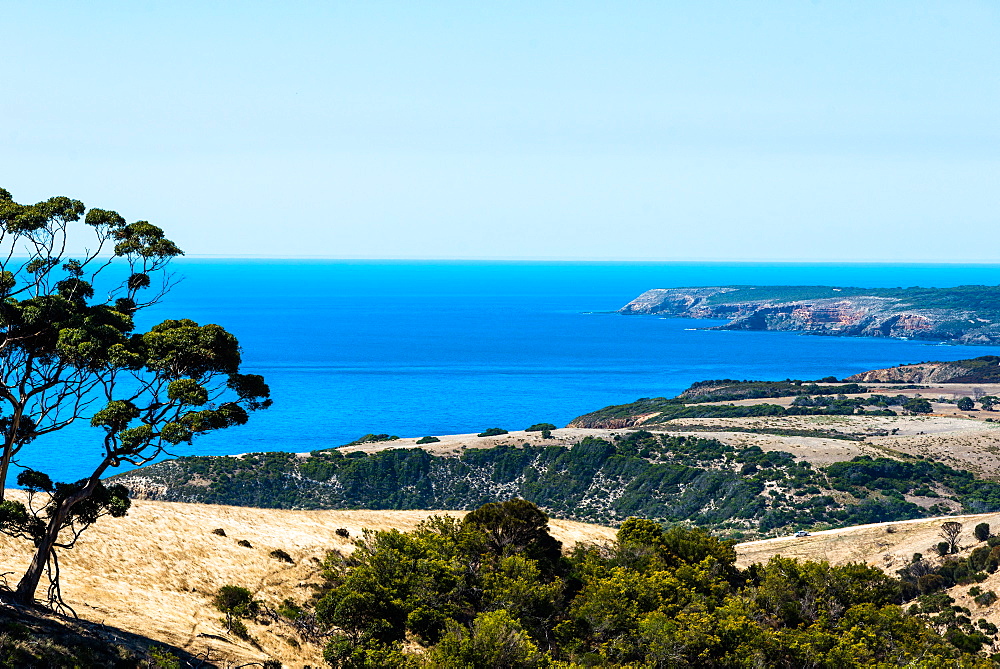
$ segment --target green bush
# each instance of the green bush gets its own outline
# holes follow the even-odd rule
[[[977,540],[982,542],[987,540],[991,537],[991,532],[990,525],[984,522],[976,525],[974,529],[974,534]]]
[[[476,436],[482,437],[497,436],[501,435],[508,434],[508,431],[504,429],[497,427],[493,427],[495,428],[490,428],[479,434]]]
[[[417,440],[416,443],[418,445],[440,442],[440,439],[434,436],[424,436]]]
[[[367,443],[373,443],[398,440],[398,436],[383,433],[381,434],[375,434],[369,433],[345,445],[350,446],[355,445],[359,445]]]
[[[524,429],[528,432],[548,430],[553,430],[557,429],[557,426],[551,423],[536,423]]]
[[[252,593],[244,587],[229,585],[223,585],[213,599],[214,606],[226,616],[224,620],[228,631],[243,639],[249,639],[249,633],[241,618],[251,618],[257,615],[260,605],[253,597]]]

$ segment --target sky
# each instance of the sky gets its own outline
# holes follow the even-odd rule
[[[997,262],[997,224],[1000,213],[1000,3],[985,1],[566,2],[382,2],[56,1],[0,2],[5,35],[0,57],[0,184],[22,203],[62,194],[159,225],[191,256],[454,259]]]

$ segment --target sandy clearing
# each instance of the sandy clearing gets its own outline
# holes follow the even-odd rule
[[[319,649],[305,645],[297,649],[287,640],[291,635],[279,625],[248,625],[261,650],[226,634],[210,599],[222,584],[240,585],[253,590],[258,598],[274,607],[287,597],[302,603],[312,594],[309,584],[317,581],[321,560],[331,548],[348,553],[353,547],[349,540],[336,535],[337,528],[346,528],[354,538],[361,535],[363,528],[411,530],[430,515],[463,516],[465,512],[348,510],[340,511],[298,511],[146,501],[135,501],[127,517],[120,519],[103,519],[83,535],[76,549],[61,553],[64,597],[81,617],[145,635],[198,654],[210,649],[212,657],[244,662],[275,658],[293,666],[324,666]],[[570,521],[552,520],[551,531],[566,547],[578,542],[602,542],[614,540],[615,529]],[[6,577],[13,586],[30,558],[30,544],[0,536],[0,572],[13,572]],[[278,548],[290,554],[296,564],[290,565],[268,555]],[[211,534],[216,527],[225,530],[227,537]],[[238,540],[250,541],[252,549],[237,545]],[[11,497],[21,496],[21,491],[7,491]],[[224,637],[227,641],[201,635]]]
[[[360,451],[370,453],[386,450],[405,448],[421,448],[435,455],[459,455],[463,450],[477,448],[484,449],[499,446],[520,446],[527,443],[533,446],[570,446],[587,436],[608,438],[631,431],[624,429],[560,428],[552,431],[552,437],[544,440],[540,432],[527,432],[523,430],[511,431],[507,434],[489,437],[479,437],[476,433],[447,435],[436,435],[441,441],[417,446],[418,437],[405,438],[384,442],[376,442],[342,447],[338,450],[345,452]]]

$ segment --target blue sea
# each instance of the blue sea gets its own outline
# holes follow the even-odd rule
[[[1000,347],[970,347],[911,341],[810,336],[795,333],[706,331],[713,321],[618,315],[612,312],[649,288],[735,284],[815,284],[876,287],[1000,284],[1000,266],[662,263],[218,260],[180,259],[173,268],[182,280],[155,310],[146,313],[144,327],[168,317],[219,323],[237,335],[243,347],[245,371],[263,374],[271,387],[275,406],[252,416],[248,425],[211,434],[177,449],[176,454],[232,454],[261,451],[303,452],[346,443],[368,432],[410,436],[476,432],[491,427],[518,429],[542,421],[563,425],[580,414],[643,397],[674,396],[695,381],[712,378],[810,379],[905,363],[1000,354]],[[82,425],[26,447],[19,464],[42,468],[61,481],[83,477],[99,454],[97,431]]]

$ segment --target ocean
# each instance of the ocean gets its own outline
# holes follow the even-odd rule
[[[143,315],[142,327],[166,318],[191,318],[201,323],[218,323],[237,335],[243,347],[244,371],[263,374],[272,388],[273,408],[254,414],[247,425],[214,433],[177,448],[175,454],[221,455],[263,451],[303,452],[343,444],[369,432],[408,436],[478,432],[493,426],[518,430],[538,421],[563,425],[580,414],[643,397],[674,396],[695,381],[714,378],[765,379],[840,377],[864,370],[903,363],[1000,354],[1000,347],[942,345],[932,342],[812,336],[795,333],[705,331],[714,321],[619,315],[612,312],[649,288],[735,284],[793,284],[886,287],[1000,284],[1000,265],[830,265],[826,264],[338,261],[181,259],[173,267],[181,280],[162,303]],[[43,469],[60,481],[83,477],[99,456],[99,433],[81,424],[25,447],[19,464]]]

